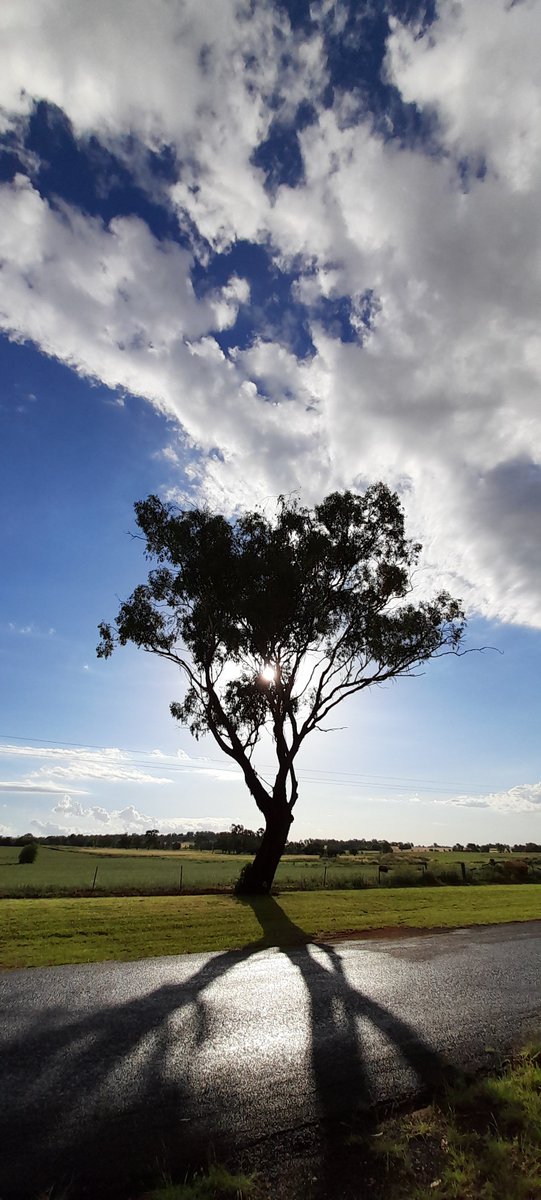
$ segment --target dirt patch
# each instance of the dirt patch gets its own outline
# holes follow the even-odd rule
[[[401,925],[399,926],[388,926],[366,930],[352,929],[323,935],[314,940],[314,944],[322,944],[340,942],[347,940],[373,940],[415,937],[451,933],[458,929],[473,928],[474,926],[412,927]]]

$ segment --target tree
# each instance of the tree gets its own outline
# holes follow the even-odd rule
[[[411,573],[422,547],[405,537],[404,515],[397,495],[378,483],[361,494],[334,492],[312,510],[280,496],[274,521],[258,511],[247,512],[232,520],[203,508],[183,511],[152,496],[135,504],[136,519],[146,544],[146,557],[155,563],[147,578],[120,607],[115,627],[102,622],[97,656],[108,658],[116,644],[132,643],[181,667],[187,686],[183,699],[170,704],[171,713],[198,738],[210,731],[222,751],[240,766],[247,786],[265,821],[265,832],[253,863],[243,876],[242,891],[268,893],[287,839],[298,794],[295,760],[306,739],[345,698],[376,684],[413,673],[416,666],[443,653],[458,653],[466,622],[459,603],[443,591],[427,602],[411,600]],[[264,729],[271,733],[276,757],[274,783],[265,784],[252,759]]]
[[[35,841],[34,840],[25,843],[20,851],[18,858],[19,864],[29,864],[34,862],[38,853],[38,847]]]

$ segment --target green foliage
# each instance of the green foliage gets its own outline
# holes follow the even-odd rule
[[[427,1200],[434,1196],[447,1200],[532,1200],[541,1196],[541,1055],[535,1047],[495,1066],[488,1077],[461,1077],[450,1087],[440,1086],[438,1099],[419,1110],[385,1117],[374,1131],[352,1127],[337,1152],[350,1153],[350,1166],[361,1162],[371,1181],[370,1195],[375,1200]]]
[[[421,547],[405,536],[404,517],[398,496],[380,482],[361,494],[334,492],[312,510],[280,496],[273,522],[260,511],[246,512],[231,520],[203,509],[180,511],[152,496],[135,505],[137,523],[145,538],[147,558],[154,564],[147,578],[120,607],[116,627],[102,622],[97,656],[108,658],[116,645],[131,642],[176,664],[184,673],[187,688],[182,699],[171,703],[171,714],[199,737],[210,731],[222,750],[241,765],[246,783],[266,821],[266,836],[257,854],[262,884],[269,888],[285,844],[298,792],[294,761],[306,737],[348,696],[387,679],[411,674],[416,666],[441,653],[458,653],[466,622],[459,602],[443,591],[430,600],[408,601],[411,574]],[[269,731],[277,753],[274,785],[265,784],[251,763],[253,752],[264,729]]]
[[[98,656],[109,657],[116,642],[134,644],[178,662],[188,674],[188,689],[183,701],[172,704],[173,715],[188,725],[196,737],[209,730],[230,736],[231,724],[247,749],[251,748],[266,720],[296,718],[301,698],[295,689],[302,660],[311,652],[333,662],[333,687],[341,679],[348,693],[385,676],[407,673],[413,664],[425,661],[443,647],[457,650],[465,624],[459,603],[443,592],[429,602],[397,604],[409,591],[409,575],[421,548],[405,537],[403,513],[397,496],[380,483],[361,495],[335,493],[310,511],[294,500],[280,499],[274,524],[259,512],[247,512],[231,522],[206,510],[176,511],[153,496],[135,505],[137,522],[146,539],[148,557],[159,564],[120,608],[116,630],[103,622]],[[307,703],[319,720],[329,691],[320,692],[317,675]],[[237,675],[217,688],[217,675],[225,666],[237,668]],[[272,681],[262,680],[261,667],[270,663],[277,673]],[[191,662],[182,656],[186,646]]]
[[[238,1173],[232,1174],[226,1167],[214,1163],[207,1171],[198,1174],[180,1184],[169,1183],[146,1194],[148,1200],[250,1200],[255,1194],[255,1182],[253,1177]]]
[[[37,857],[38,849],[37,843],[33,841],[31,842],[26,842],[20,851],[18,858],[18,862],[21,864],[27,864],[34,863]]]

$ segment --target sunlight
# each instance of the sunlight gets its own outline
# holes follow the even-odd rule
[[[260,672],[260,678],[266,682],[270,683],[275,681],[276,677],[276,669],[272,665],[266,664]]]

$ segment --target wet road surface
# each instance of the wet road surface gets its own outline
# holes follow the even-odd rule
[[[34,1196],[39,1189],[65,1179],[87,1177],[90,1195],[106,1195],[108,1181],[138,1171],[142,1162],[164,1163],[172,1154],[198,1157],[207,1145],[231,1150],[345,1116],[374,1103],[398,1100],[432,1086],[450,1065],[469,1068],[487,1062],[492,1052],[506,1050],[539,1028],[541,1013],[541,921],[422,935],[258,951],[252,947],[242,951],[0,973],[1,1038],[0,1043],[0,1200]]]

